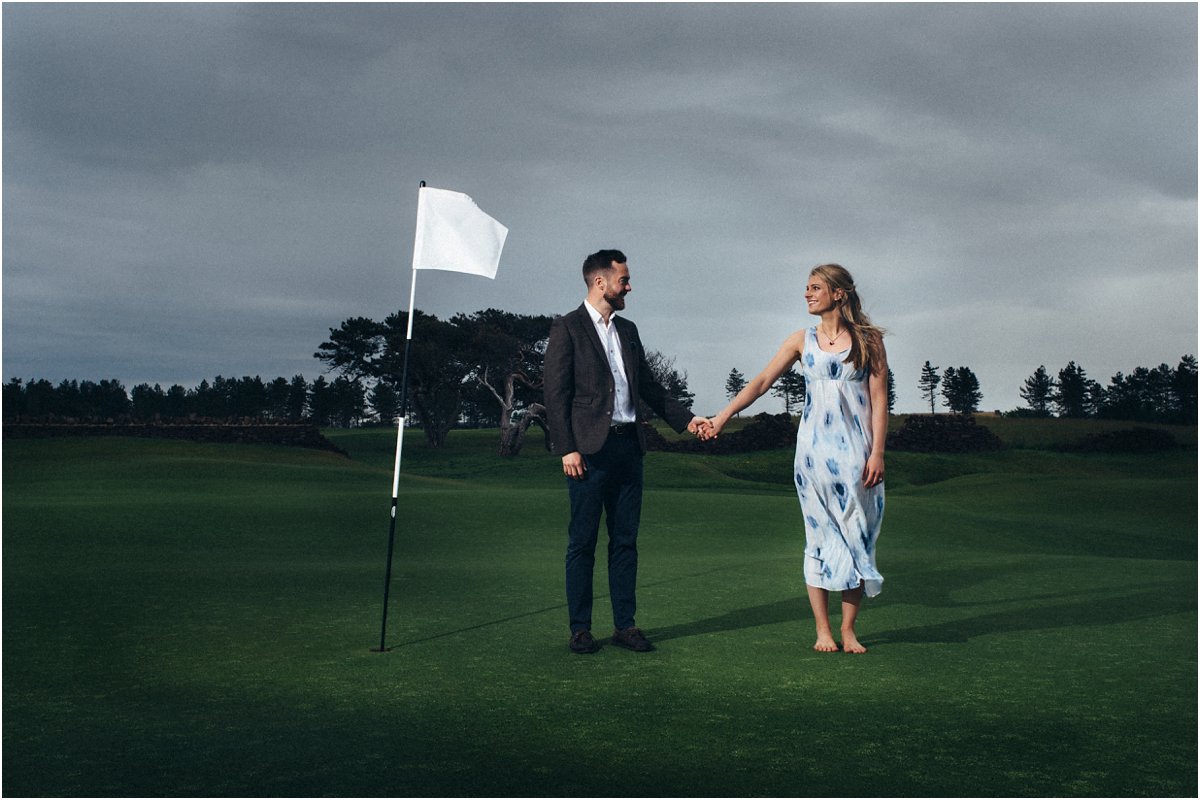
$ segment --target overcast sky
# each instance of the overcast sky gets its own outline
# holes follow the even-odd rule
[[[731,367],[753,376],[791,332],[816,322],[805,313],[801,288],[811,266],[833,260],[851,269],[870,315],[885,328],[901,413],[923,408],[917,384],[921,364],[971,367],[981,380],[984,410],[1016,408],[1022,382],[1042,363],[1054,374],[1073,359],[1097,380],[1197,352],[1197,6],[1142,3],[1038,5],[717,4],[3,5],[3,377],[194,384],[216,376],[320,374],[313,351],[348,316],[382,317],[407,306],[418,181],[466,193],[510,230],[496,281],[444,272],[421,272],[416,306],[442,317],[492,307],[523,313],[564,314],[583,300],[583,256],[607,246],[627,252],[634,288],[625,314],[639,324],[646,346],[676,358],[705,414],[720,408]],[[752,410],[780,411],[773,397]]]

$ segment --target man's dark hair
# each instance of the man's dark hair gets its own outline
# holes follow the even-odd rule
[[[586,283],[590,286],[594,275],[598,272],[610,270],[614,262],[623,264],[627,262],[626,256],[620,251],[615,249],[602,249],[588,256],[583,263],[582,272]]]

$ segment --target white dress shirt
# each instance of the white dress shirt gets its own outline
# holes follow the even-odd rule
[[[612,421],[613,425],[636,422],[636,414],[621,352],[621,344],[615,323],[615,314],[611,314],[607,324],[602,315],[585,300],[585,306],[594,323],[601,342],[605,350],[614,380],[615,392]]]

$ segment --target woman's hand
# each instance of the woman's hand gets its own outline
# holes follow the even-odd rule
[[[713,426],[712,420],[707,418],[696,417],[688,427],[688,430],[696,436],[700,441],[708,441],[717,436]]]
[[[723,419],[720,414],[706,420],[707,424],[707,429],[705,434],[702,438],[707,441],[717,438],[724,425],[727,420]]]
[[[872,453],[867,461],[862,474],[863,483],[866,488],[871,488],[883,482],[884,478],[884,462],[883,455]]]

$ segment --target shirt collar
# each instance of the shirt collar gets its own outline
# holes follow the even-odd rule
[[[602,314],[598,311],[585,299],[584,304],[594,324],[600,326],[605,325]],[[609,317],[610,325],[616,316],[615,310]]]

